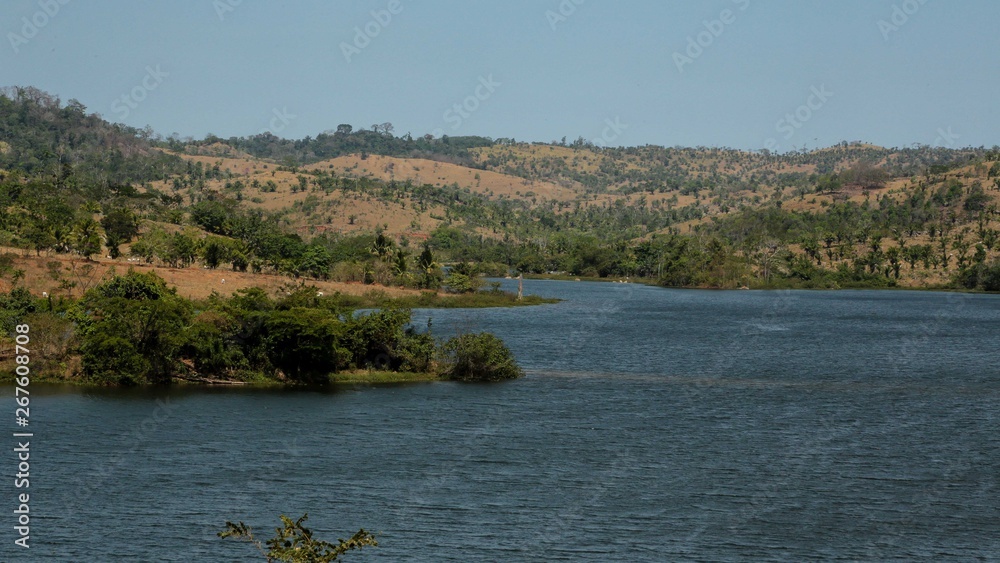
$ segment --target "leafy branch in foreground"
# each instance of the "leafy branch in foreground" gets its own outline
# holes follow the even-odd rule
[[[305,514],[295,521],[284,515],[280,515],[284,528],[276,528],[275,536],[266,541],[267,551],[258,539],[254,536],[251,528],[242,522],[235,523],[227,521],[225,530],[216,534],[221,538],[233,537],[251,543],[265,556],[268,562],[305,563],[325,563],[336,561],[339,556],[349,551],[367,546],[378,546],[375,536],[361,529],[348,540],[339,539],[337,544],[314,539],[311,531],[302,524],[309,516]]]

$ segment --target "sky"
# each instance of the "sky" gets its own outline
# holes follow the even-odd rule
[[[0,86],[35,86],[67,100],[76,99],[108,120],[180,137],[247,136],[267,131],[284,138],[311,137],[345,123],[358,128],[391,122],[396,135],[473,135],[545,142],[582,138],[603,146],[704,146],[785,152],[860,140],[892,148],[917,144],[955,147],[1000,145],[1000,32],[1000,3],[993,0],[632,0],[366,0],[344,1],[184,0],[158,1],[6,0],[0,4]]]

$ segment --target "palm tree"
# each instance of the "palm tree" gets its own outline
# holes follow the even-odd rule
[[[73,230],[70,234],[70,238],[74,250],[86,258],[84,259],[90,260],[92,255],[99,253],[101,249],[102,231],[98,222],[92,218],[88,217],[80,221],[74,226]]]

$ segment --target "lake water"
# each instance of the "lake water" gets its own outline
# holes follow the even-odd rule
[[[29,557],[12,545],[14,487],[8,479],[1,561],[254,561],[252,547],[215,537],[226,520],[243,520],[269,538],[279,514],[310,515],[309,524],[320,538],[346,537],[361,527],[376,533],[381,545],[345,556],[350,561],[647,561],[1000,559],[1000,437],[995,413],[1000,412],[1000,296],[891,291],[727,292],[670,290],[633,285],[528,280],[525,291],[564,298],[560,304],[518,309],[416,311],[415,323],[441,336],[487,328],[506,340],[529,375],[517,381],[490,385],[438,383],[312,391],[225,389],[126,390],[34,389],[32,408],[32,546]],[[6,476],[14,473],[11,449],[0,458]],[[13,412],[10,388],[2,388],[0,402]]]

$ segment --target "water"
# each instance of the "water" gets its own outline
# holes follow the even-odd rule
[[[525,281],[526,292],[563,297],[561,304],[519,309],[417,311],[414,321],[441,336],[489,328],[506,340],[529,374],[522,380],[492,385],[438,383],[316,391],[232,389],[108,390],[53,388],[32,395],[32,557],[13,549],[9,509],[0,561],[257,561],[251,547],[215,537],[226,520],[244,520],[268,538],[280,514],[310,514],[309,524],[320,538],[346,537],[361,526],[376,533],[382,545],[347,556],[346,561],[644,561],[1000,559],[1000,440],[994,413],[1000,408],[1000,377],[996,347],[1000,326],[1000,296],[907,292],[736,292],[676,291],[632,285]],[[13,453],[0,458],[6,475],[13,474]],[[9,387],[0,402],[13,410]]]

